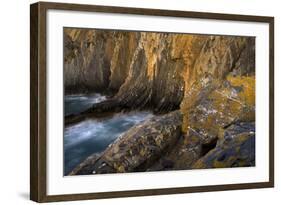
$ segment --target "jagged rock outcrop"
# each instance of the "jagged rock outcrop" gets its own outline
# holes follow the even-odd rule
[[[185,95],[181,104],[181,111],[183,115],[183,123],[182,127],[184,142],[180,144],[178,150],[186,150],[181,152],[176,151],[173,158],[178,158],[182,156],[190,160],[181,160],[177,161],[178,167],[183,169],[187,167],[194,168],[195,161],[203,157],[216,146],[218,140],[227,127],[239,122],[254,123],[255,119],[255,59],[255,42],[253,38],[240,38],[232,37],[228,38],[220,37],[212,37],[207,40],[195,61],[190,73],[192,73],[187,82],[189,89],[185,89]],[[230,165],[225,163],[225,166]]]
[[[219,160],[220,156],[227,152],[230,156],[230,150],[234,150],[233,146],[237,148],[231,157],[232,161],[226,161],[220,160],[220,167],[230,167],[237,163],[243,166],[249,166],[254,164],[254,143],[255,129],[255,80],[254,76],[238,76],[234,77],[230,75],[223,81],[209,77],[203,78],[199,81],[195,83],[186,95],[186,100],[182,101],[181,112],[183,115],[182,136],[173,149],[165,155],[148,170],[192,169],[196,167],[200,168],[199,163],[202,168],[215,168],[218,164],[210,163],[210,155],[213,162]],[[245,146],[244,145],[248,139],[247,136],[251,137],[252,144]],[[231,139],[234,139],[228,145],[231,147],[227,147],[225,142]],[[170,166],[164,167],[168,161]],[[245,149],[249,149],[247,153]],[[249,162],[244,161],[249,159]]]
[[[66,92],[78,92],[83,89],[88,92],[103,91],[109,90],[115,93],[114,97],[108,101],[94,106],[89,112],[93,112],[98,110],[107,111],[111,111],[123,109],[134,109],[151,108],[156,112],[160,113],[178,109],[184,95],[188,91],[192,84],[206,74],[210,74],[216,78],[223,79],[230,71],[237,75],[248,75],[254,72],[255,65],[254,54],[254,39],[249,37],[212,36],[202,35],[137,32],[109,31],[82,29],[65,29],[65,44],[64,48],[65,52],[65,88]]]
[[[201,168],[215,168],[245,166],[255,166],[255,80],[253,76],[235,76],[230,75],[223,81],[218,80],[208,77],[198,82],[194,83],[187,96],[193,100],[186,104],[182,104],[181,110],[187,109],[187,112],[175,111],[168,114],[157,116],[134,127],[129,130],[101,154],[95,154],[91,156],[77,167],[70,175],[93,174],[140,171],[181,170]],[[185,116],[185,122],[181,117]]]
[[[130,129],[101,154],[92,156],[76,168],[71,174],[91,174],[140,171],[181,170],[200,168],[211,168],[245,166],[255,166],[255,81],[254,76],[236,76],[228,75],[224,81],[214,79],[210,76],[194,83],[186,97],[191,100],[183,102],[181,109],[185,111],[175,111],[168,114],[158,116],[151,119]],[[182,115],[185,119],[183,122]]]

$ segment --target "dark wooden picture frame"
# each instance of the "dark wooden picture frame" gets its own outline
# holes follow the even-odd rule
[[[138,196],[186,193],[215,191],[260,188],[274,187],[274,18],[271,17],[210,13],[179,11],[131,8],[73,4],[39,2],[30,6],[30,92],[30,186],[30,199],[39,202],[44,202],[93,199]],[[49,9],[74,11],[97,12],[129,14],[163,16],[206,19],[225,20],[251,22],[260,22],[269,24],[269,96],[269,130],[269,178],[269,182],[245,183],[237,184],[202,186],[174,188],[123,191],[96,193],[61,195],[47,195],[47,147],[47,128],[46,124],[47,108],[46,51],[46,14]]]

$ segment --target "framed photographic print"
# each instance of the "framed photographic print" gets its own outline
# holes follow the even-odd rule
[[[274,17],[163,10],[39,2],[31,5],[30,33],[31,91],[31,150],[30,185],[31,199],[38,202],[91,199],[214,191],[274,187]]]

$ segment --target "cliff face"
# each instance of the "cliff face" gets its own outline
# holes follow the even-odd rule
[[[81,29],[64,29],[64,49],[65,57],[64,61],[65,83],[65,87],[66,93],[79,92],[91,92],[110,91],[115,94],[113,100],[115,105],[111,103],[104,105],[107,109],[124,108],[142,108],[149,107],[158,112],[167,112],[178,108],[184,96],[189,90],[192,84],[199,79],[207,75],[211,75],[215,78],[224,79],[228,73],[232,72],[235,75],[249,75],[254,73],[254,39],[245,37],[210,36],[202,35],[175,34],[161,33],[108,31]]]
[[[65,29],[64,33],[65,71],[65,87],[66,93],[77,92],[94,92],[104,90],[113,91],[116,95],[116,100],[115,104],[121,103],[120,107],[135,107],[133,108],[152,107],[157,111],[168,110],[172,110],[178,107],[183,96],[184,86],[183,73],[187,62],[184,59],[185,51],[191,44],[193,37],[179,34],[173,35],[162,33],[124,32],[107,31],[76,29]]]
[[[155,122],[149,124],[145,123],[125,133],[122,140],[115,143],[100,156],[92,156],[71,174],[100,173],[149,170],[180,169],[243,166],[250,166],[255,165],[253,155],[254,149],[255,93],[255,39],[251,37],[219,36],[163,33],[112,31],[106,31],[82,29],[64,29],[64,58],[65,86],[66,93],[79,92],[90,92],[109,91],[113,94],[111,98],[103,102],[95,104],[89,109],[76,116],[69,116],[65,118],[65,123],[73,123],[93,115],[97,116],[122,110],[145,109],[151,109],[156,113],[169,113],[159,117]],[[153,140],[164,134],[170,145],[160,146]],[[162,127],[169,118],[176,119],[168,122],[171,129]],[[144,146],[152,149],[141,151]],[[123,164],[125,157],[130,164]],[[172,113],[169,112],[174,110],[180,110]],[[104,164],[103,169],[98,168]]]
[[[109,84],[110,68],[110,60],[112,57],[112,42],[111,34],[108,33],[90,30],[72,29],[65,29],[64,36],[64,79],[65,89],[66,93],[71,93],[88,91],[93,90],[99,91],[107,88]]]

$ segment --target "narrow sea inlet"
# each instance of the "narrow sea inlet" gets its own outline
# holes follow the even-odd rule
[[[97,94],[83,95],[85,94],[67,95],[65,96],[64,101],[65,106],[64,107],[64,116],[66,116],[72,114],[78,114],[78,113],[91,107],[92,104],[100,102],[106,100],[106,96],[101,95],[96,93]]]
[[[88,119],[76,124],[66,127],[64,131],[64,175],[66,175],[70,172],[79,164],[89,156],[92,154],[104,151],[108,145],[115,141],[120,135],[135,125],[153,116],[150,112],[146,112],[134,111],[136,112],[123,113],[115,114],[112,118],[100,119]],[[74,114],[78,113],[90,107],[92,104],[100,102],[106,99],[106,97],[99,94],[95,94],[91,95],[73,95],[65,96],[65,115]]]

